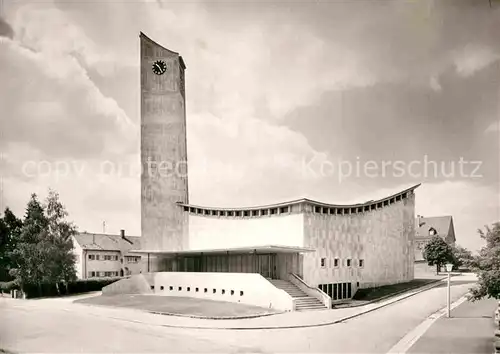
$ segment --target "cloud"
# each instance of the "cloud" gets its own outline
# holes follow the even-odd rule
[[[430,86],[435,92],[439,92],[443,89],[442,88],[439,82],[438,78],[434,77],[431,77],[430,82]]]
[[[500,59],[500,52],[497,51],[490,47],[480,46],[472,44],[468,44],[461,50],[456,53],[455,60],[455,66],[456,70],[460,75],[465,76],[469,76],[495,62]]]
[[[40,13],[55,14],[54,9],[33,11],[27,6],[20,9],[14,23],[18,36],[15,40],[3,39],[0,43],[1,48],[0,63],[5,70],[0,71],[0,80],[4,83],[0,88],[0,104],[3,110],[0,120],[0,125],[5,134],[2,143],[10,141],[26,141],[45,152],[54,155],[95,155],[105,150],[111,153],[125,153],[129,147],[120,142],[135,139],[136,127],[113,98],[105,96],[89,77],[86,68],[79,63],[72,53],[79,52],[89,63],[95,63],[96,51],[93,56],[83,49],[68,46],[72,41],[64,41],[65,36],[57,36],[48,29],[64,34],[65,28],[64,23],[55,22],[54,26],[40,26]],[[33,32],[40,36],[39,41],[32,38]]]
[[[190,183],[192,202],[208,205],[214,204],[219,205],[256,204],[276,201],[280,197],[289,198],[291,191],[298,193],[311,181],[311,177],[305,174],[303,168],[303,160],[316,153],[302,135],[287,128],[252,117],[248,117],[244,120],[226,122],[225,120],[212,115],[202,114],[190,116],[194,123],[189,135],[188,144],[190,171]],[[250,189],[253,193],[241,193]],[[275,193],[268,193],[271,189]],[[233,197],[239,195],[238,200]]]
[[[496,122],[491,123],[486,129],[484,132],[487,133],[500,133],[500,121],[496,121]]]
[[[12,39],[14,35],[14,32],[11,26],[0,16],[0,37],[4,37]]]

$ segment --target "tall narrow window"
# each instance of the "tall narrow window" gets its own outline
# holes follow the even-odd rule
[[[334,260],[334,267],[338,267],[339,265],[339,260],[340,259],[336,258]]]
[[[351,265],[351,259],[347,259],[346,263],[347,267],[350,267]]]
[[[323,269],[326,265],[326,258],[321,258],[321,266]]]
[[[364,267],[364,261],[365,260],[361,259],[359,261],[359,267],[362,268]]]

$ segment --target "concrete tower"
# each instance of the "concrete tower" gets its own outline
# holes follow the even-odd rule
[[[188,244],[187,222],[181,208],[177,206],[177,202],[188,203],[187,151],[186,132],[186,118],[184,73],[186,68],[181,56],[159,45],[141,32],[140,37],[141,108],[141,163],[143,168],[141,178],[141,230],[142,234],[141,249],[148,250],[179,251],[186,248]]]

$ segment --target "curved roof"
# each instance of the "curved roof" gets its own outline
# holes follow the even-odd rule
[[[223,207],[225,208],[217,207],[213,207],[194,205],[193,204],[177,203],[181,206],[201,209],[218,210],[226,210],[230,211],[237,210],[246,210],[265,209],[281,207],[293,205],[302,203],[306,203],[311,204],[316,206],[336,208],[346,208],[363,207],[381,203],[397,197],[414,190],[422,184],[418,184],[399,192],[384,198],[377,200],[371,200],[367,202],[363,203],[353,204],[348,205],[334,204],[325,203],[305,198],[290,201],[267,205],[254,206],[248,207]]]
[[[182,67],[182,69],[186,69],[186,66],[182,57],[183,56],[180,56],[178,52],[175,52],[161,45],[153,40],[141,31],[139,37],[142,39],[147,41],[156,46],[160,47],[160,48],[169,52],[175,55],[179,56],[179,60],[180,64]]]

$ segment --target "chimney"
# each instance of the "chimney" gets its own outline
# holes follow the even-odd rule
[[[423,225],[423,221],[422,223],[421,220],[423,217],[422,215],[417,215],[417,223],[418,227],[420,227]]]
[[[121,238],[130,244],[133,245],[133,242],[125,237],[125,230],[121,229],[123,230],[120,230],[120,232]]]

